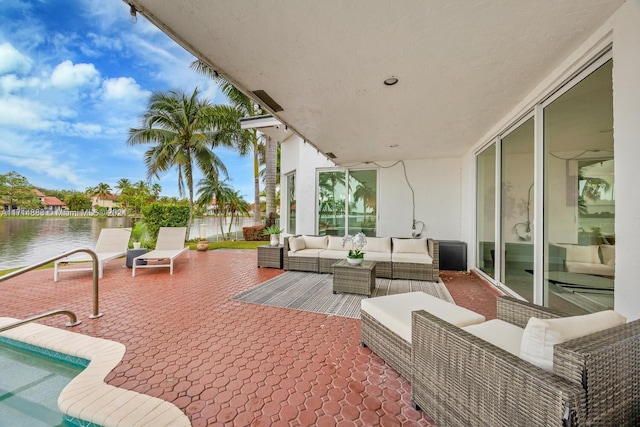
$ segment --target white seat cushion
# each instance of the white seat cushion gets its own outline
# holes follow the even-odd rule
[[[575,245],[559,244],[557,245],[566,249],[566,261],[571,262],[580,262],[596,264],[600,264],[600,260],[598,252],[598,245]]]
[[[303,235],[302,238],[304,239],[305,245],[307,249],[327,249],[328,240],[327,236],[309,236]]]
[[[370,315],[383,325],[406,341],[411,343],[411,312],[419,310],[424,310],[448,322],[458,326],[465,326],[485,321],[485,317],[472,311],[421,292],[406,293],[365,299],[361,301],[361,310]]]
[[[404,263],[427,264],[433,264],[433,259],[429,255],[425,253],[421,254],[415,253],[398,253],[394,252],[392,255],[392,261],[395,262]]]
[[[579,262],[571,262],[567,261],[566,264],[567,271],[573,273],[587,274],[609,276],[615,276],[615,267],[604,264],[598,264]]]
[[[427,254],[428,252],[427,239],[425,238],[413,239],[415,238],[392,238],[393,242],[392,249],[393,253],[410,253]]]
[[[365,252],[364,255],[364,259],[368,261],[385,262],[391,262],[392,258],[392,254],[389,252],[390,253],[380,252]]]
[[[366,253],[376,252],[383,253],[391,253],[391,238],[387,237],[367,237],[367,244],[363,247],[362,251]]]
[[[319,258],[328,259],[346,259],[348,252],[348,250],[323,250],[319,252]]]
[[[334,236],[330,235],[331,236],[327,236],[328,238],[327,250],[344,250],[348,251],[350,248],[351,243],[347,243],[343,248],[342,242],[343,238],[338,236]]]
[[[322,250],[323,249],[305,249],[294,252],[290,250],[287,255],[290,257],[301,257],[318,258],[319,254]]]
[[[553,371],[553,357],[555,344],[561,343],[626,323],[626,318],[613,310],[608,310],[586,315],[549,319],[530,318],[524,330],[521,344],[520,357],[548,371]]]
[[[484,340],[514,355],[519,357],[523,333],[524,329],[505,321],[498,319],[494,319],[485,322],[473,325],[463,327],[461,328],[475,336]]]
[[[304,240],[302,237],[297,237],[291,236],[293,237],[289,237],[289,244],[290,252],[296,252],[302,250],[306,248]]]

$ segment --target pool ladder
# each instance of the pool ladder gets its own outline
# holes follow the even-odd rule
[[[65,258],[75,253],[84,252],[90,255],[92,259],[93,271],[93,309],[92,314],[88,317],[93,319],[101,317],[104,314],[99,312],[99,290],[98,259],[97,255],[92,249],[81,248],[69,251],[55,257],[51,258],[0,277],[0,282],[2,282],[58,260]],[[81,323],[73,312],[63,309],[58,309],[28,318],[0,328],[0,332],[10,329],[44,318],[61,314],[69,316],[69,322],[66,323],[66,326],[74,326]]]

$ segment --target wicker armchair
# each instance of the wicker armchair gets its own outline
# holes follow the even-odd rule
[[[412,395],[414,405],[421,408],[441,426],[512,426],[516,425],[537,426],[583,426],[588,425],[627,426],[640,425],[640,320],[554,346],[554,373],[543,370],[424,311],[413,312],[412,327]],[[498,301],[498,318],[524,328],[530,317],[551,318],[561,315],[545,308],[502,296]]]

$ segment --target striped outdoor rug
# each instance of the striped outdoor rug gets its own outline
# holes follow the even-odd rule
[[[255,287],[231,297],[232,300],[270,306],[286,308],[353,318],[360,318],[360,301],[367,296],[343,293],[333,294],[332,289],[333,276],[329,274],[320,274],[292,271],[288,271]],[[373,297],[419,291],[435,296],[449,302],[454,302],[445,285],[441,282],[437,283],[424,281],[404,280],[396,280],[377,278]]]

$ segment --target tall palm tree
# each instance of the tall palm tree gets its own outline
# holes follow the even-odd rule
[[[121,178],[116,184],[115,189],[119,190],[120,194],[124,193],[127,190],[132,187],[131,181],[129,179],[125,178]]]
[[[96,197],[102,204],[100,205],[104,207],[104,201],[107,197],[112,195],[112,190],[109,184],[101,182],[95,187],[89,189],[93,192],[92,196]]]
[[[259,170],[261,153],[265,150],[265,137],[255,129],[241,129],[238,120],[232,121],[233,115],[228,115],[230,121],[223,127],[228,131],[233,143],[240,155],[252,154],[253,158],[254,186],[254,221],[256,225],[261,222],[260,201],[260,189]],[[219,84],[222,91],[230,101],[232,107],[240,114],[238,118],[263,115],[268,113],[247,96],[230,83],[220,76],[204,61],[196,60],[191,64],[191,68],[203,75],[210,77]],[[265,182],[272,182],[276,173],[275,166],[271,166],[267,168],[268,177]],[[268,200],[275,196],[275,186],[268,191]],[[277,143],[270,145],[271,150],[276,150]],[[275,212],[275,206],[269,205],[267,206]],[[277,157],[275,153],[270,153],[269,157]],[[272,212],[266,212],[267,217]]]
[[[213,151],[214,147],[224,143],[215,129],[215,112],[209,100],[199,99],[197,87],[191,95],[174,91],[164,92],[155,92],[151,95],[148,108],[141,118],[142,127],[129,129],[128,145],[155,144],[145,152],[145,163],[147,167],[147,179],[156,178],[175,167],[178,173],[178,188],[180,196],[184,197],[186,186],[189,202],[189,218],[187,236],[192,223],[194,199],[193,190],[194,168],[198,168],[206,176],[218,177],[221,172],[228,177],[226,168],[222,161]]]

